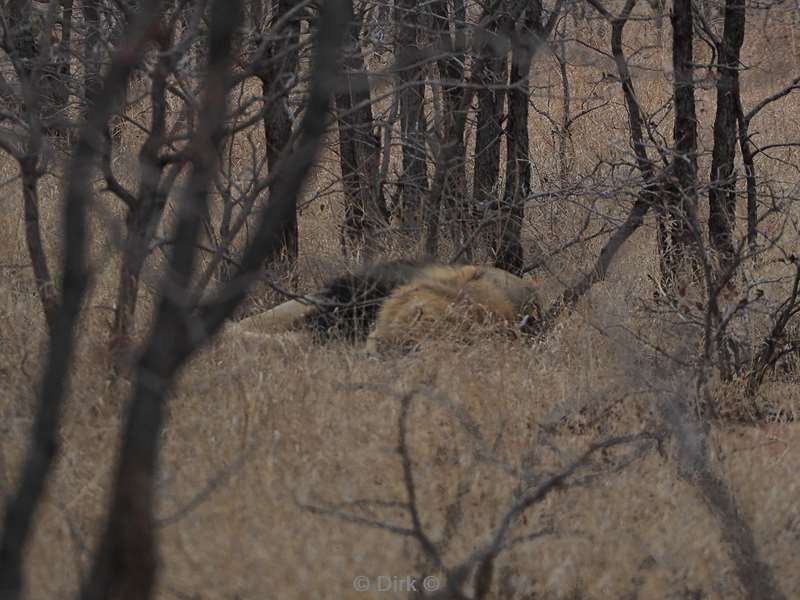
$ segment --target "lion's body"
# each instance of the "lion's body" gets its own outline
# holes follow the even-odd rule
[[[532,284],[499,269],[470,266],[445,266],[435,265],[422,270],[413,281],[396,289],[384,302],[378,314],[375,328],[368,341],[368,349],[373,351],[392,346],[406,347],[431,338],[447,338],[463,341],[473,338],[476,332],[490,329],[511,331],[532,307],[539,307]]]
[[[323,298],[318,310],[310,312],[304,319],[305,325],[322,341],[333,338],[344,338],[352,340],[364,339],[376,321],[380,308],[396,289],[418,278],[431,265],[420,261],[398,260],[371,265],[359,270],[338,277],[329,282],[317,297]]]
[[[331,338],[363,339],[369,334],[368,349],[374,351],[385,347],[414,345],[428,338],[452,338],[466,340],[476,336],[476,330],[498,329],[508,331],[515,328],[524,317],[538,319],[540,306],[534,283],[497,268],[468,265],[445,265],[408,261],[398,261],[376,265],[336,278],[321,292],[310,297],[311,302],[292,301],[243,322],[248,329],[254,325],[261,330],[282,331],[303,324],[314,332],[317,338],[323,340]]]

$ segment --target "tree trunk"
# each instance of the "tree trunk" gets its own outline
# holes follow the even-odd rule
[[[691,223],[696,202],[697,152],[697,122],[694,93],[693,72],[693,17],[691,0],[676,0],[672,14],[673,42],[674,102],[673,157],[665,182],[664,205],[658,216],[658,225],[660,248],[660,262],[662,279],[667,290],[671,287],[679,271],[687,267],[693,268],[691,246],[695,243]]]
[[[402,161],[402,168],[399,179],[400,195],[400,215],[404,230],[412,235],[420,233],[422,210],[422,201],[427,191],[426,145],[423,106],[425,84],[421,62],[422,57],[418,45],[417,2],[413,0],[398,0],[395,9],[396,40],[395,51],[397,70],[397,82],[401,129]]]
[[[142,270],[149,252],[149,245],[152,240],[162,213],[164,204],[156,200],[156,190],[147,191],[147,201],[130,208],[126,220],[126,238],[123,250],[111,337],[111,347],[116,368],[123,367],[129,356],[135,324],[135,313],[138,297],[139,284]]]
[[[346,44],[343,62],[344,72],[344,89],[338,92],[335,97],[337,115],[343,190],[345,197],[345,215],[342,230],[342,247],[345,254],[355,254],[366,260],[373,254],[377,246],[376,232],[380,226],[386,222],[388,211],[378,180],[380,159],[380,140],[373,130],[374,125],[369,84],[359,39],[361,22],[354,17],[352,0],[346,0],[350,21],[346,35]]]
[[[208,198],[216,172],[219,145],[223,135],[232,59],[233,41],[241,21],[241,3],[217,0],[210,7],[209,54],[204,98],[196,129],[190,142],[192,170],[179,205],[174,244],[170,258],[170,280],[164,283],[157,310],[154,331],[138,366],[133,397],[129,406],[108,517],[89,576],[85,579],[82,594],[83,599],[115,598],[120,600],[149,599],[155,587],[158,564],[156,533],[153,525],[154,479],[159,454],[158,441],[165,415],[165,398],[177,370],[198,343],[186,306],[189,286],[196,259],[196,244],[203,220],[208,217]],[[155,140],[152,147],[159,148],[157,135],[164,125],[154,123],[149,140]]]
[[[144,13],[109,69],[104,88],[106,101],[99,104],[84,125],[67,169],[67,183],[63,205],[63,230],[64,250],[62,262],[61,300],[53,334],[49,341],[46,362],[41,380],[30,448],[20,472],[20,481],[16,490],[7,500],[0,534],[0,594],[5,598],[23,598],[22,580],[26,545],[32,529],[35,514],[45,491],[45,484],[60,450],[59,428],[65,393],[68,388],[75,342],[74,335],[89,278],[87,262],[87,216],[92,197],[91,183],[95,158],[98,151],[93,141],[106,121],[112,105],[120,100],[127,81],[143,53],[153,29],[149,26],[160,7],[156,4]]]
[[[270,173],[274,170],[280,158],[288,146],[292,131],[292,117],[288,104],[289,94],[294,84],[298,66],[298,48],[301,20],[299,16],[295,16],[284,23],[281,30],[269,32],[276,37],[276,41],[270,45],[263,64],[257,74],[262,84],[263,95],[267,100],[264,115],[264,125],[267,150],[267,163]],[[297,214],[288,224],[282,236],[283,244],[281,255],[288,263],[294,263],[298,255],[298,233]],[[273,5],[272,24],[281,19],[295,6],[293,0],[275,0]]]
[[[464,134],[467,114],[473,95],[473,88],[464,85],[465,7],[463,0],[456,0],[453,4],[454,37],[450,33],[450,18],[445,0],[435,0],[430,7],[435,29],[439,34],[443,55],[436,61],[440,77],[443,81],[442,90],[444,112],[442,139],[436,161],[436,168],[425,206],[426,236],[424,251],[428,256],[436,256],[438,251],[439,221],[444,202],[444,211],[450,224],[450,234],[454,245],[463,245],[467,238],[465,216],[467,212]],[[471,252],[468,246],[465,251],[467,259],[471,259]]]
[[[124,367],[132,341],[140,277],[166,203],[166,198],[160,188],[164,165],[160,160],[160,151],[164,141],[167,112],[166,94],[167,80],[170,72],[169,39],[162,39],[160,46],[162,56],[153,72],[151,92],[152,123],[150,132],[139,153],[140,177],[137,195],[127,206],[126,231],[111,338],[111,347],[116,368]]]
[[[531,168],[529,153],[528,119],[529,73],[536,42],[535,35],[538,31],[541,18],[541,4],[539,0],[535,0],[526,11],[525,3],[517,2],[512,13],[514,21],[520,23],[514,35],[508,104],[508,124],[506,130],[507,156],[506,161],[506,183],[504,196],[499,208],[499,223],[494,248],[496,266],[522,276],[524,258],[521,235],[525,201],[530,192]]]
[[[734,235],[735,231],[736,201],[734,162],[737,142],[737,111],[739,92],[739,80],[738,73],[740,53],[744,38],[746,14],[744,0],[726,0],[723,35],[718,51],[719,59],[717,89],[717,105],[714,126],[714,141],[710,179],[709,202],[709,233],[711,244],[719,255],[720,271],[726,270],[735,259]]]
[[[478,106],[476,120],[475,168],[473,174],[473,200],[467,220],[468,235],[481,225],[482,220],[491,210],[499,205],[501,193],[499,189],[500,151],[504,126],[504,104],[508,73],[507,56],[511,21],[505,13],[501,2],[495,2],[491,13],[487,13],[491,20],[483,34],[479,60],[482,64],[482,68],[476,77]]]
[[[747,203],[746,207],[747,217],[747,241],[750,252],[755,258],[758,248],[757,231],[758,219],[756,173],[753,153],[749,137],[749,123],[745,117],[742,106],[741,95],[737,93],[737,118],[739,142],[745,173]]]
[[[20,163],[22,182],[26,243],[36,282],[37,293],[41,302],[49,332],[53,335],[59,302],[58,295],[50,274],[41,233],[39,218],[38,176],[38,153],[24,157]]]
[[[53,14],[43,21],[38,14],[36,21],[29,1],[12,0],[7,6],[7,29],[2,46],[10,58],[21,87],[21,102],[14,102],[24,115],[28,130],[24,153],[15,154],[20,170],[22,189],[26,244],[36,283],[37,294],[41,302],[48,330],[52,338],[58,311],[59,298],[49,270],[39,218],[38,181],[41,175],[39,163],[43,141],[43,115],[46,111],[45,106],[52,102],[51,89],[45,85],[46,69],[37,44],[37,38],[50,33],[41,31],[42,27],[52,26]]]
[[[253,239],[243,253],[241,277],[229,283],[212,302],[191,315],[186,308],[192,271],[196,258],[195,244],[208,210],[208,194],[213,185],[218,145],[224,131],[226,83],[232,61],[225,60],[237,23],[225,22],[225,16],[239,13],[240,6],[227,0],[217,0],[212,6],[209,64],[206,88],[209,92],[198,120],[199,126],[192,139],[194,166],[182,199],[170,266],[173,279],[164,283],[152,333],[138,366],[135,388],[130,402],[110,500],[110,507],[90,573],[84,580],[81,598],[85,600],[105,598],[147,600],[155,589],[158,565],[158,541],[153,512],[156,498],[155,487],[159,456],[159,442],[167,412],[167,399],[177,371],[207,338],[219,330],[245,296],[246,285],[280,248],[280,233],[285,229],[284,224],[293,213],[305,179],[315,162],[318,147],[326,131],[330,92],[337,82],[337,58],[345,19],[340,16],[344,2],[332,0],[322,5],[314,55],[309,97],[297,146],[289,160],[282,162],[276,188],[275,201],[267,205]]]

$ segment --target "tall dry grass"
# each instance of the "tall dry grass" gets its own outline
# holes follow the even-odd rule
[[[353,578],[418,575],[432,570],[414,539],[309,510],[307,505],[356,513],[367,519],[409,527],[408,515],[394,503],[407,502],[397,445],[400,398],[414,389],[409,442],[423,526],[435,540],[448,537],[443,559],[455,565],[487,539],[511,500],[517,482],[508,471],[523,469],[542,475],[573,459],[594,439],[649,429],[657,420],[655,407],[669,393],[692,394],[692,368],[667,361],[658,350],[684,348],[690,358],[698,341],[648,310],[658,269],[653,222],[649,223],[626,244],[611,272],[543,341],[486,338],[464,347],[432,342],[416,353],[376,360],[343,343],[317,347],[303,334],[255,342],[224,335],[188,364],[170,401],[158,490],[162,565],[159,599],[213,599],[405,597],[405,592],[355,592]],[[652,450],[619,473],[602,472],[616,457],[611,452],[594,466],[602,475],[552,494],[515,526],[515,536],[543,530],[543,535],[508,549],[498,560],[492,598],[742,598],[717,522],[692,487],[679,477],[668,453]],[[92,220],[92,288],[85,306],[74,373],[62,431],[63,450],[39,515],[26,567],[30,599],[71,598],[86,568],[103,518],[127,384],[108,379],[106,339],[115,289],[122,214],[111,198],[98,193]],[[752,525],[762,559],[771,566],[786,597],[800,597],[800,479],[800,429],[794,424],[723,425],[715,425],[712,436],[714,463],[730,483],[744,518]],[[14,165],[3,157],[0,262],[0,503],[14,486],[30,426],[45,330],[24,247],[20,196]],[[574,176],[587,171],[600,156],[610,160],[627,152],[626,121],[617,84],[598,82],[598,71],[609,67],[574,50],[570,72],[575,100],[608,99],[609,104],[574,123],[569,151]],[[337,245],[341,195],[335,188],[305,208],[301,218],[301,259],[290,285],[309,290],[345,266]],[[597,191],[540,201],[529,208],[525,232],[527,248],[554,247],[572,236],[591,202],[598,222],[624,214],[623,192]],[[793,29],[750,32],[744,56],[755,68],[743,78],[746,104],[773,92],[799,63],[771,50],[794,39]],[[597,255],[601,238],[554,258],[539,276],[545,297],[550,301]],[[793,95],[763,111],[755,123],[760,135],[774,143],[800,140],[800,98]],[[556,140],[549,121],[533,113],[529,127],[539,187],[557,177]],[[663,59],[657,48],[636,58],[656,70],[635,70],[637,91],[645,108],[654,112],[670,95],[670,82],[659,70]],[[559,86],[552,60],[542,55],[535,66],[533,102],[559,119]],[[58,256],[58,173],[41,181],[43,228],[51,262]],[[778,161],[760,161],[759,177],[787,191],[796,185],[797,149],[787,149]],[[800,396],[796,382],[775,377],[760,392],[759,402],[798,412]],[[117,172],[133,186],[140,132],[126,128],[115,154]],[[306,190],[309,197],[330,187],[338,171],[333,141]],[[139,335],[145,335],[161,258],[152,258],[139,305]],[[714,102],[713,90],[700,88],[701,148],[709,149]],[[735,384],[714,387],[718,399],[735,404],[742,398]],[[644,25],[632,25],[629,39],[653,43],[656,33]],[[752,268],[752,277],[779,275],[780,264]],[[778,299],[786,287],[779,283],[767,288],[765,301]],[[797,231],[785,230],[782,247],[797,247]],[[478,437],[489,445],[494,462],[475,450]],[[762,335],[765,325],[754,318],[752,336]],[[776,229],[796,212],[765,224]],[[365,508],[364,500],[383,501],[385,506]],[[658,128],[669,137],[669,117]],[[589,38],[607,48],[607,37]],[[275,302],[256,295],[254,304]]]

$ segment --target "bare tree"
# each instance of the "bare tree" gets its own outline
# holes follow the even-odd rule
[[[757,103],[750,111],[745,114],[741,99],[741,91],[737,86],[737,121],[739,136],[739,145],[745,170],[747,205],[747,241],[750,252],[755,256],[758,249],[757,232],[758,221],[759,223],[757,181],[755,165],[755,152],[750,136],[750,123],[764,108],[775,102],[800,89],[800,77],[796,77],[785,87]]]
[[[296,211],[296,202],[305,177],[313,164],[320,141],[326,130],[326,116],[330,96],[335,84],[340,43],[347,20],[347,2],[341,1],[327,2],[321,11],[314,54],[314,71],[298,144],[280,168],[270,203],[266,208],[253,240],[243,254],[241,275],[228,283],[216,298],[196,311],[192,310],[190,280],[197,256],[196,243],[208,210],[208,198],[217,161],[217,148],[224,133],[227,95],[230,89],[230,68],[233,39],[240,22],[241,4],[217,0],[211,6],[206,92],[197,128],[190,144],[192,170],[180,204],[180,212],[168,275],[163,282],[153,330],[137,366],[135,387],[129,406],[108,517],[91,572],[82,592],[82,598],[149,598],[154,588],[157,571],[157,549],[153,524],[153,509],[159,437],[164,420],[167,396],[178,370],[201,344],[217,331],[244,297],[249,282],[255,277],[264,261],[274,258],[283,246],[282,233]]]
[[[464,136],[468,111],[472,101],[474,88],[464,85],[466,38],[466,14],[463,0],[456,0],[452,5],[452,13],[448,13],[448,4],[442,0],[435,0],[430,6],[434,30],[438,35],[438,42],[443,51],[437,61],[438,72],[442,80],[442,93],[444,118],[443,129],[435,162],[435,170],[425,202],[425,221],[427,232],[424,244],[425,254],[436,257],[439,241],[440,218],[443,208],[450,225],[450,236],[460,246],[467,238],[465,215],[468,209],[466,181]],[[471,256],[471,249],[468,245],[464,250]]]
[[[495,265],[514,273],[522,274],[524,266],[524,256],[521,235],[525,203],[530,195],[532,170],[529,149],[528,123],[529,119],[529,87],[528,78],[533,57],[540,42],[551,34],[562,4],[557,3],[547,22],[542,22],[544,16],[541,1],[530,2],[519,2],[514,4],[511,13],[512,20],[516,23],[512,39],[510,82],[508,94],[508,116],[506,130],[506,175],[505,190],[498,211],[500,215],[493,251],[495,256]]]
[[[131,401],[126,432],[120,457],[107,529],[98,549],[92,572],[83,591],[83,598],[149,598],[155,585],[156,558],[152,524],[153,478],[157,456],[157,438],[161,425],[164,396],[172,376],[191,349],[184,330],[187,325],[180,291],[188,286],[195,258],[194,241],[198,236],[207,206],[207,198],[216,164],[216,148],[221,139],[225,116],[233,37],[240,24],[241,4],[215,2],[211,5],[206,93],[198,121],[199,125],[189,150],[193,171],[185,190],[176,234],[177,242],[171,257],[169,286],[163,292],[156,322],[157,334],[145,350],[138,368],[136,390]],[[154,439],[146,430],[154,431]]]
[[[423,75],[424,56],[419,47],[418,19],[419,13],[416,2],[412,0],[399,0],[395,6],[395,22],[396,34],[395,43],[398,105],[400,113],[402,156],[402,170],[398,179],[400,190],[400,216],[404,229],[411,233],[420,232],[422,218],[422,201],[425,197],[428,187],[427,177],[425,117],[423,106],[425,91],[425,79]]]
[[[654,164],[648,156],[644,138],[641,110],[622,43],[624,29],[637,0],[628,0],[622,10],[620,16],[615,17],[598,0],[588,0],[592,7],[612,24],[611,47],[628,114],[630,139],[637,167],[642,177],[642,183],[634,203],[621,226],[617,228],[603,247],[591,268],[575,283],[567,288],[548,310],[536,328],[541,333],[548,331],[553,325],[557,317],[567,308],[575,304],[598,282],[604,280],[613,261],[620,249],[630,237],[643,223],[645,217],[656,201],[660,180],[656,173]]]
[[[160,56],[153,71],[150,98],[152,114],[150,130],[139,152],[139,180],[136,192],[129,191],[120,183],[112,172],[110,156],[111,140],[107,134],[103,164],[105,179],[108,188],[124,203],[126,210],[126,237],[123,247],[117,295],[111,334],[111,346],[115,354],[117,366],[122,366],[131,348],[140,277],[167,202],[169,192],[181,165],[174,165],[165,177],[166,162],[161,155],[169,142],[167,127],[167,80],[175,68],[178,55],[175,49],[171,47],[171,38],[177,19],[174,13],[170,23],[163,23],[164,33],[158,40]]]
[[[651,291],[608,302],[631,309],[636,350],[683,382],[680,392],[659,395],[647,413],[646,432],[598,439],[547,472],[532,469],[525,456],[500,457],[465,413],[428,387],[399,395],[398,443],[403,497],[387,501],[299,502],[306,510],[406,537],[419,552],[417,571],[443,573],[448,587],[439,597],[505,597],[499,558],[513,546],[560,533],[544,523],[524,528],[544,499],[617,472],[655,447],[673,446],[672,463],[715,518],[737,584],[752,598],[783,597],[754,527],[737,508],[736,491],[708,446],[730,400],[740,421],[793,417],[773,403],[773,382],[796,382],[800,353],[800,268],[795,250],[796,142],[783,132],[771,140],[762,124],[781,99],[800,89],[795,73],[755,102],[742,77],[746,18],[759,8],[727,0],[722,31],[708,6],[675,0],[672,13],[672,69],[653,58],[651,9],[663,14],[661,2],[586,0],[595,23],[586,24],[583,5],[555,0],[387,2],[264,0],[160,3],[155,0],[53,0],[38,8],[20,0],[7,0],[0,18],[0,146],[13,168],[7,183],[20,191],[28,264],[33,274],[21,287],[35,286],[49,334],[30,444],[13,494],[8,494],[0,540],[0,599],[23,597],[26,549],[61,444],[60,417],[76,362],[73,357],[89,273],[89,212],[95,183],[109,204],[97,211],[125,218],[120,251],[109,345],[133,382],[105,522],[81,591],[84,598],[148,598],[158,586],[157,485],[161,439],[178,373],[241,307],[254,282],[306,302],[309,297],[285,290],[278,263],[293,267],[291,286],[303,286],[297,219],[316,245],[327,222],[307,218],[333,203],[342,257],[352,262],[393,258],[410,244],[391,244],[396,217],[422,263],[447,251],[451,261],[490,262],[517,275],[540,269],[562,289],[539,321],[522,327],[538,345],[601,280],[612,279],[604,291],[628,295],[609,274],[626,266],[621,250],[636,233],[635,264],[626,274]],[[448,507],[443,532],[428,528],[413,445],[412,407],[420,396],[431,399],[456,419],[472,444],[473,458],[511,475],[516,488],[474,551],[455,558],[450,540],[458,528],[462,486]],[[376,68],[363,30],[371,9],[383,15],[393,32],[394,64]],[[46,228],[45,177],[65,183],[62,229],[53,236]],[[738,144],[747,199],[747,236],[736,233]],[[534,61],[562,16],[553,65]],[[716,117],[707,119],[700,102],[702,84],[716,92]],[[586,126],[597,145],[583,144],[575,121],[591,113],[599,121]],[[302,188],[312,168],[325,183]],[[708,191],[710,217],[697,201]],[[475,136],[475,161],[466,153]],[[326,140],[324,160],[314,162]]]
[[[272,4],[272,12],[270,19],[272,27],[265,39],[270,39],[263,57],[256,67],[256,73],[262,84],[263,95],[267,102],[264,113],[264,125],[267,150],[267,166],[271,170],[276,168],[280,157],[288,148],[292,132],[293,115],[289,103],[289,95],[297,81],[301,16],[296,3],[286,0],[275,0]],[[296,215],[288,225],[283,235],[284,243],[283,253],[289,262],[294,262],[298,254],[298,232]],[[267,19],[260,19],[256,26],[263,27]]]
[[[62,268],[61,298],[53,323],[31,441],[18,487],[6,507],[0,544],[0,598],[14,600],[22,597],[23,585],[22,577],[24,552],[36,511],[44,491],[46,482],[59,449],[58,432],[62,404],[66,393],[74,344],[74,335],[88,279],[86,256],[87,249],[86,216],[91,196],[90,186],[93,159],[102,151],[103,139],[102,132],[113,105],[123,95],[127,82],[154,32],[160,9],[158,1],[151,1],[117,52],[102,86],[105,102],[98,103],[90,118],[83,126],[69,166],[70,175],[64,201],[64,233],[65,249]]]
[[[443,85],[444,125],[426,209],[427,234],[425,249],[428,255],[435,256],[438,245],[439,216],[445,199],[444,213],[450,225],[450,232],[457,249],[454,257],[471,259],[478,238],[488,241],[498,265],[511,261],[511,255],[521,255],[518,243],[524,202],[528,199],[531,172],[526,128],[521,125],[528,112],[528,73],[537,46],[551,34],[561,10],[562,3],[557,1],[548,14],[539,2],[529,4],[489,4],[474,29],[474,43],[479,46],[466,82],[464,65],[466,42],[464,5],[456,1],[452,16],[454,35],[450,33],[447,9],[445,3],[433,3],[431,10],[443,55],[437,62]],[[473,201],[466,199],[465,144],[464,138],[469,108],[477,97],[475,167],[473,171]],[[504,134],[507,147],[506,183],[501,193],[500,151]],[[509,87],[508,58],[511,53],[513,79]],[[506,109],[506,90],[510,97]]]
[[[345,212],[341,241],[344,254],[355,254],[367,259],[375,253],[378,231],[387,219],[388,211],[378,177],[381,145],[375,132],[369,83],[360,44],[361,18],[354,13],[352,0],[348,0],[350,20],[347,29],[347,43],[343,60],[344,84],[336,93],[335,100],[337,115],[343,191],[345,196]]]
[[[491,2],[486,9],[486,27],[477,31],[479,50],[478,59],[481,65],[474,70],[473,79],[479,87],[475,95],[477,100],[475,144],[475,166],[473,174],[473,199],[469,214],[464,216],[469,224],[469,232],[473,231],[487,212],[498,205],[501,196],[500,163],[500,151],[503,138],[505,114],[505,99],[508,80],[508,59],[514,22],[510,7],[504,2]]]
[[[662,280],[668,289],[680,272],[686,269],[693,270],[692,247],[696,243],[697,227],[695,220],[697,191],[697,120],[694,93],[693,40],[694,36],[693,3],[681,0],[675,4],[671,15],[673,34],[673,71],[674,117],[672,157],[665,182],[664,205],[659,214],[660,259]]]
[[[744,0],[725,0],[724,25],[722,37],[717,46],[719,58],[717,89],[717,104],[714,125],[714,143],[711,166],[709,196],[709,237],[713,247],[718,252],[723,271],[734,260],[735,244],[736,181],[734,167],[737,138],[737,99],[739,95],[739,79],[738,74],[741,48],[744,40],[746,15]]]
[[[8,3],[7,13],[0,21],[2,25],[2,47],[9,57],[19,84],[19,93],[14,94],[9,87],[4,95],[7,104],[19,109],[2,116],[0,123],[7,122],[0,140],[0,148],[16,160],[20,169],[24,211],[26,244],[36,282],[36,287],[49,330],[53,334],[58,310],[58,293],[51,276],[39,219],[39,181],[44,173],[43,156],[47,142],[45,133],[53,124],[53,105],[60,100],[62,106],[65,100],[56,96],[56,73],[51,72],[52,34],[57,16],[55,3],[51,3],[47,15],[35,14],[29,1],[12,0]]]

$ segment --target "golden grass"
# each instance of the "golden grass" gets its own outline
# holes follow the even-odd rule
[[[597,438],[650,428],[660,393],[654,383],[656,375],[689,394],[692,371],[670,366],[643,341],[673,349],[694,344],[644,312],[658,267],[651,223],[624,247],[609,276],[545,340],[535,344],[499,338],[462,345],[429,343],[411,354],[376,360],[348,345],[313,346],[304,334],[259,343],[224,335],[187,365],[170,401],[158,488],[162,564],[158,598],[249,599],[404,597],[353,591],[353,578],[418,575],[429,568],[417,543],[408,538],[309,512],[300,504],[331,505],[366,499],[406,502],[397,444],[400,397],[414,389],[409,440],[423,525],[438,540],[453,520],[453,536],[443,555],[450,564],[459,562],[487,538],[508,506],[516,481],[496,465],[475,458],[475,436],[460,425],[458,415],[468,415],[499,461],[540,474],[572,459]],[[742,598],[717,525],[694,489],[678,477],[670,457],[653,450],[618,474],[603,475],[590,485],[557,491],[525,516],[514,536],[547,528],[553,532],[505,551],[498,560],[493,598]],[[103,517],[128,384],[108,382],[105,343],[115,289],[120,209],[105,196],[95,203],[92,249],[94,278],[80,330],[79,349],[62,431],[62,452],[37,520],[26,569],[30,599],[72,597],[89,562]],[[771,566],[786,597],[800,597],[797,547],[800,536],[800,428],[796,425],[717,425],[712,436],[715,465],[731,484],[743,516],[752,526],[762,559]],[[15,484],[32,419],[44,329],[25,254],[18,184],[5,187],[0,228],[6,235],[0,257],[0,504]],[[307,207],[301,217],[302,253],[294,283],[308,291],[342,268],[337,235],[339,192]],[[571,151],[575,173],[628,147],[626,127],[617,87],[610,83],[597,91],[615,102],[575,123]],[[531,208],[525,236],[551,247],[572,236],[588,197],[569,205],[546,203]],[[592,260],[603,241],[596,240],[553,261],[541,284],[546,304]],[[791,96],[760,115],[757,128],[771,141],[798,140],[800,102]],[[53,265],[57,256],[59,185],[47,177],[41,187],[44,232]],[[534,114],[529,128],[540,171],[557,177],[550,125]],[[759,402],[800,410],[799,387],[776,378],[763,387]],[[640,76],[636,87],[645,107],[655,107],[670,93],[667,79]],[[125,132],[118,154],[125,183],[134,185],[136,133]],[[307,187],[309,197],[335,179],[336,159],[329,152]],[[575,97],[589,97],[598,69],[571,68]],[[141,293],[139,335],[145,334],[157,269],[153,267]],[[699,91],[703,146],[709,148],[713,94]],[[797,175],[784,164],[760,163],[761,177],[787,182]],[[410,519],[392,507],[357,514],[407,527]],[[746,84],[748,103],[775,90],[778,76]],[[616,198],[598,197],[597,212],[619,216],[623,207]],[[740,402],[741,390],[735,385],[717,389],[718,397]],[[16,168],[5,158],[0,161],[0,178],[13,177]],[[219,485],[193,507],[193,499],[219,477]],[[557,84],[555,70],[541,65],[542,79]],[[754,33],[748,52],[765,53]],[[463,514],[456,521],[452,507],[460,495]],[[766,292],[774,301],[784,288],[778,284]],[[766,265],[761,274],[780,272],[780,265]],[[763,334],[765,324],[756,322],[754,336]],[[558,96],[550,107],[558,119]]]

